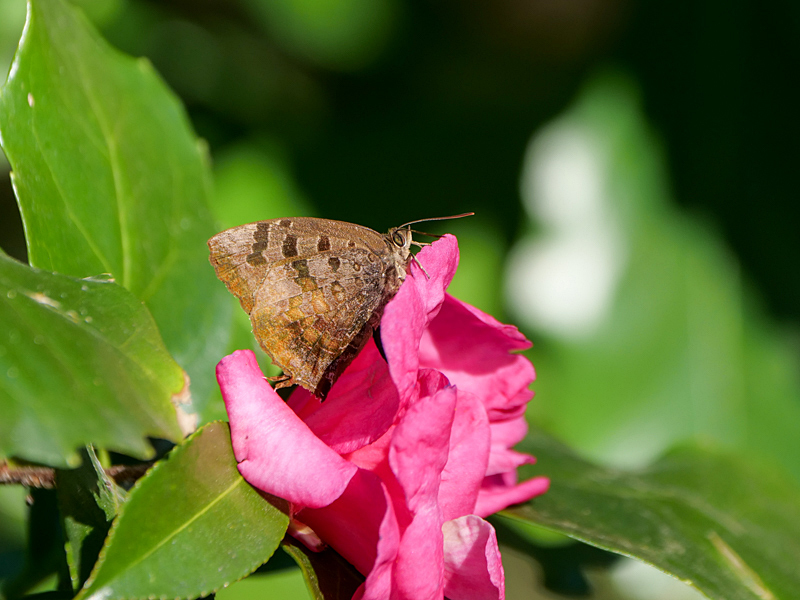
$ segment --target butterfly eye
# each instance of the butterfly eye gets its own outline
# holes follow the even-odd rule
[[[404,235],[400,231],[395,231],[392,235],[392,240],[395,245],[399,247],[403,247],[406,242]]]

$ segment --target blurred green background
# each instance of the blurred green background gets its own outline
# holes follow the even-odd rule
[[[495,2],[408,0],[81,0],[80,4],[109,41],[127,54],[148,57],[187,107],[198,134],[209,142],[216,178],[215,209],[221,228],[266,218],[309,215],[356,222],[382,231],[409,220],[475,210],[477,217],[424,227],[458,234],[463,259],[451,292],[500,318],[517,324],[536,344],[530,355],[538,371],[530,422],[561,437],[588,458],[632,469],[648,463],[672,444],[691,438],[770,461],[800,482],[800,276],[800,223],[796,208],[800,94],[794,81],[800,57],[800,4],[784,0],[764,4],[753,1],[499,0]],[[24,260],[24,238],[4,160],[0,155],[0,246]],[[0,489],[0,539],[5,559],[0,568],[14,570],[22,533],[22,497]],[[24,21],[24,0],[0,0],[0,69],[7,71]],[[509,598],[551,596],[509,586]],[[596,598],[618,595],[597,584]]]

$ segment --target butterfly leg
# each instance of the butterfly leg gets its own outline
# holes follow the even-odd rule
[[[422,271],[426,277],[426,279],[430,279],[430,277],[425,269],[420,262],[419,262],[414,254],[411,254],[411,259]]]
[[[292,375],[285,373],[278,376],[270,377],[265,377],[266,380],[270,382],[275,384],[275,389],[278,389],[295,385],[294,379]]]

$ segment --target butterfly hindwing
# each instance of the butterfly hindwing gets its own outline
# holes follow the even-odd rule
[[[298,383],[322,397],[370,336],[377,325],[385,305],[397,290],[405,275],[405,268],[409,255],[407,244],[399,248],[387,237],[367,228],[349,223],[309,218],[293,218],[258,222],[227,230],[210,239],[211,260],[218,276],[239,299],[242,306],[250,316],[254,333],[262,347],[290,378],[287,383]]]

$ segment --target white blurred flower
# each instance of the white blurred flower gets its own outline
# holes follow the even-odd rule
[[[521,182],[522,199],[528,213],[542,228],[542,233],[533,238],[524,239],[513,249],[508,263],[507,294],[512,311],[527,325],[560,337],[579,338],[592,333],[608,313],[625,261],[624,245],[605,186],[605,164],[601,146],[588,128],[557,122],[533,138],[526,153]]]

